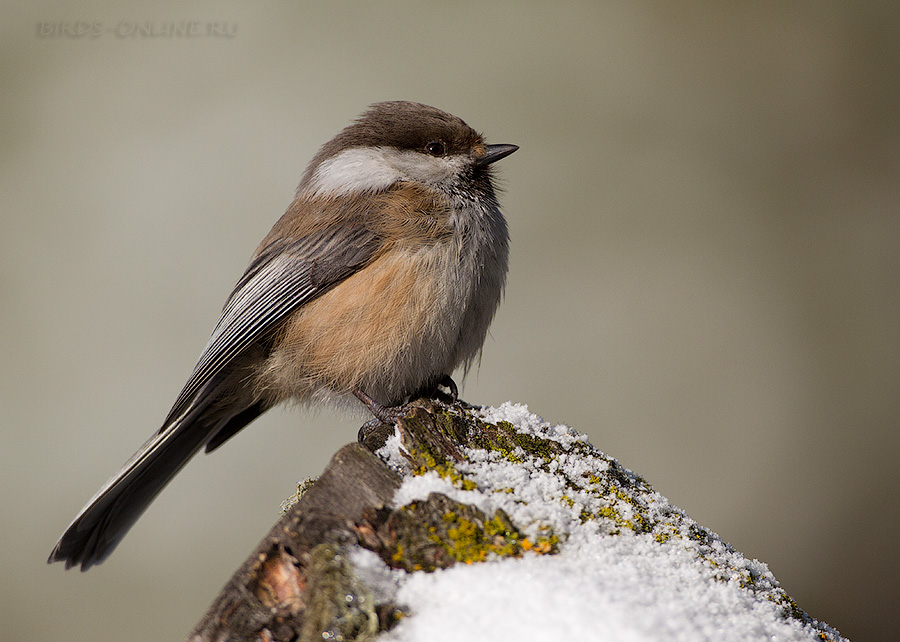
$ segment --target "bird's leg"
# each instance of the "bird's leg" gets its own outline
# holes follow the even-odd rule
[[[368,408],[375,418],[368,421],[360,427],[357,437],[359,443],[374,451],[383,446],[386,440],[393,432],[397,419],[404,415],[408,409],[404,405],[388,407],[381,405],[361,390],[354,390],[353,394]]]
[[[368,408],[375,418],[365,423],[360,429],[358,438],[361,442],[376,431],[379,425],[383,424],[394,425],[399,418],[406,414],[409,407],[405,404],[394,406],[384,406],[373,399],[361,389],[353,390],[353,394]],[[449,398],[451,404],[459,402],[457,385],[450,375],[443,375],[433,383],[424,387],[420,392],[410,397],[411,400],[421,396],[430,398],[447,406]],[[441,392],[440,387],[446,388],[448,393]],[[467,407],[472,407],[465,403],[461,402]]]
[[[395,406],[389,407],[381,405],[361,390],[354,390],[353,393],[372,413],[376,419],[385,424],[394,424],[398,418],[404,415],[406,411],[404,406]]]

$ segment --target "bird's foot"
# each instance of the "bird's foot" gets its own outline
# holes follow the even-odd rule
[[[394,424],[396,420],[406,414],[407,410],[406,406],[402,405],[398,406],[385,406],[377,402],[361,390],[354,390],[353,393],[370,411],[380,423],[389,424]]]

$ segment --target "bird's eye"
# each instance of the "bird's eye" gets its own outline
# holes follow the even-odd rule
[[[427,143],[424,148],[425,152],[433,156],[439,157],[445,155],[445,146],[443,142],[437,141],[432,141]]]

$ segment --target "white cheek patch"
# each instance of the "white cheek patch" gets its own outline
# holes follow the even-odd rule
[[[316,170],[306,190],[311,196],[345,195],[376,191],[387,188],[403,176],[387,160],[385,150],[378,148],[350,148],[322,162]]]
[[[396,168],[404,177],[427,185],[438,186],[452,179],[457,173],[465,161],[464,157],[460,156],[435,157],[413,151],[394,152],[388,159],[391,165]]]

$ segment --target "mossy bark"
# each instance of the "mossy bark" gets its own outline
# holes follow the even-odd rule
[[[464,402],[418,399],[394,425],[363,426],[357,443],[341,448],[319,479],[310,484],[227,584],[189,637],[189,642],[262,641],[369,640],[392,627],[407,613],[358,578],[349,553],[360,546],[377,554],[389,568],[412,572],[428,572],[458,564],[531,554],[556,554],[567,535],[542,525],[527,538],[502,509],[490,514],[438,492],[395,508],[391,502],[404,477],[435,473],[462,491],[479,489],[465,460],[470,454],[556,476],[566,491],[559,500],[570,507],[579,523],[596,522],[597,532],[611,538],[626,533],[695,551],[698,562],[716,570],[712,581],[735,582],[758,598],[778,605],[784,617],[799,620],[821,640],[841,640],[839,632],[809,618],[780,587],[772,574],[758,569],[735,552],[736,567],[723,567],[711,557],[711,551],[732,550],[713,533],[697,524],[652,489],[646,481],[579,437],[559,441],[534,431],[520,431],[506,421],[487,423]],[[402,448],[394,452],[393,468],[375,454],[395,432],[399,428]],[[566,472],[559,462],[574,458],[591,464]],[[493,488],[493,492],[516,492],[513,488]],[[513,507],[526,499],[513,497]]]
[[[395,427],[383,425],[361,432],[360,443],[344,446],[333,458],[320,478],[292,505],[227,584],[187,639],[191,642],[320,640],[325,639],[366,640],[391,627],[401,614],[393,604],[376,604],[369,590],[357,580],[347,558],[348,548],[358,544],[376,552],[390,567],[411,569],[446,567],[456,562],[465,551],[440,543],[462,529],[482,533],[479,550],[514,545],[519,537],[506,516],[489,516],[439,495],[398,511],[389,509],[391,498],[403,479],[374,454]],[[464,404],[452,406],[436,401],[418,400],[398,422],[413,468],[446,468],[460,457],[458,447],[476,427]],[[440,537],[429,527],[440,527]]]

